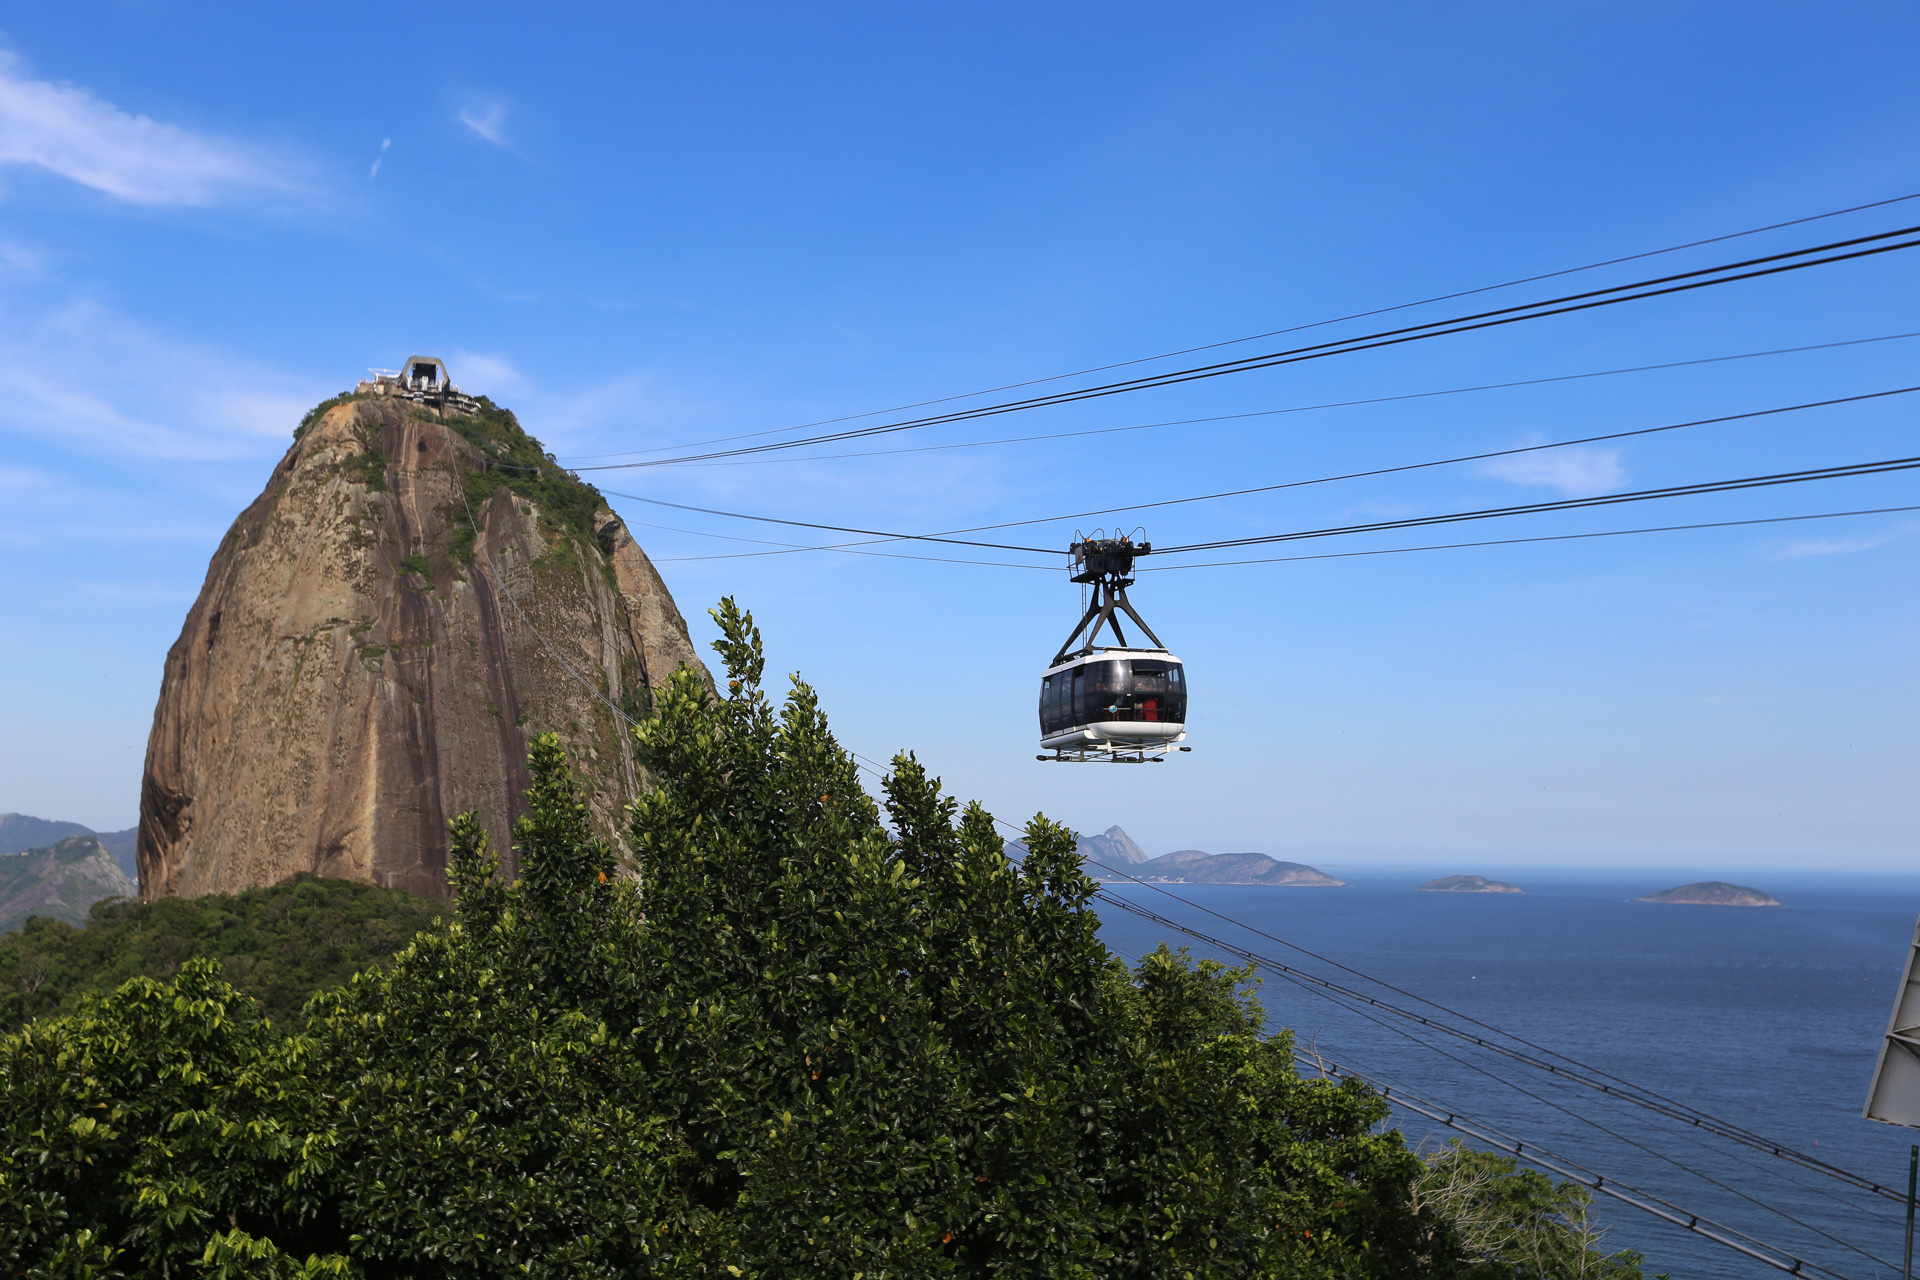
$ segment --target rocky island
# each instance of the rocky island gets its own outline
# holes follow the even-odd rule
[[[1640,898],[1636,901],[1656,903],[1753,907],[1777,907],[1782,905],[1769,895],[1756,889],[1720,881],[1708,881],[1688,884]]]
[[[1138,879],[1168,883],[1203,883],[1265,885],[1285,887],[1341,887],[1344,883],[1304,864],[1277,860],[1260,853],[1209,854],[1198,850],[1181,850],[1146,861],[1132,872]]]
[[[1516,886],[1475,875],[1454,875],[1434,879],[1420,886],[1420,891],[1433,892],[1518,894],[1523,891]]]

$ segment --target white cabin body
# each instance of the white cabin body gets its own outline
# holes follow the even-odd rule
[[[1188,692],[1183,662],[1163,648],[1107,647],[1081,653],[1060,661],[1043,673],[1039,705],[1041,746],[1054,752],[1159,756],[1184,739]]]

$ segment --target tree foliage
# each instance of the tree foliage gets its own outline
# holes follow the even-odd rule
[[[438,914],[451,914],[451,904],[369,884],[320,878],[302,872],[289,883],[224,894],[141,903],[118,899],[95,903],[81,929],[47,917],[31,919],[21,931],[0,935],[0,1030],[16,1030],[33,1018],[75,1009],[83,993],[105,994],[133,976],[170,980],[190,958],[217,958],[223,978],[260,1003],[266,1015],[281,1025],[296,1020],[307,998],[322,988],[343,985],[355,972],[386,960]]]
[[[484,830],[469,815],[451,824],[456,916],[419,935],[393,964],[310,1001],[304,1031],[281,1035],[205,961],[190,961],[168,985],[139,979],[0,1044],[6,1127],[0,1174],[0,1243],[19,1273],[54,1275],[921,1277],[1395,1277],[1480,1275],[1445,1221],[1412,1196],[1424,1165],[1382,1124],[1387,1107],[1361,1085],[1298,1076],[1286,1034],[1269,1037],[1242,973],[1159,950],[1129,971],[1100,944],[1072,832],[1036,816],[1015,866],[984,809],[957,806],[911,755],[899,756],[876,804],[802,682],[777,707],[761,692],[762,644],[749,618],[722,602],[728,696],[715,700],[688,670],[674,676],[638,736],[658,785],[628,810],[643,884],[594,835],[555,738],[535,741],[528,814],[514,828],[522,879],[503,884]]]
[[[1520,1169],[1514,1158],[1469,1148],[1456,1139],[1430,1157],[1415,1187],[1415,1200],[1451,1225],[1460,1248],[1475,1275],[1501,1280],[1642,1280],[1641,1255],[1631,1250],[1610,1254],[1604,1250],[1604,1233],[1590,1217],[1591,1193],[1575,1182],[1556,1183],[1542,1172]]]

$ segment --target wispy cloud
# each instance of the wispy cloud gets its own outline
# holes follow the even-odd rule
[[[377,155],[371,166],[368,176],[370,180],[377,176],[386,155],[391,146],[392,138],[387,138],[382,141]]]
[[[461,109],[456,114],[457,120],[477,136],[495,146],[506,147],[505,125],[508,112],[504,103],[494,99],[488,99]]]
[[[1485,474],[1514,483],[1557,488],[1570,497],[1592,496],[1618,488],[1625,478],[1618,451],[1569,446],[1494,460],[1485,465]]]
[[[1893,541],[1897,534],[1887,534],[1835,539],[1806,539],[1793,542],[1775,552],[1775,559],[1795,559],[1843,554],[1873,549]]]
[[[474,394],[484,394],[497,399],[504,395],[519,395],[528,389],[527,381],[516,367],[504,357],[456,349],[449,357],[449,373],[462,389]]]
[[[249,148],[121,110],[82,87],[32,78],[19,56],[0,49],[0,165],[39,168],[131,204],[205,207],[236,191],[287,190],[292,184],[276,165]]]
[[[156,334],[130,318],[90,302],[74,302],[40,315],[0,312],[0,325],[10,336],[0,347],[0,436],[13,431],[62,448],[148,458],[214,460],[254,457],[283,443],[302,412],[327,394],[327,389],[215,349]]]

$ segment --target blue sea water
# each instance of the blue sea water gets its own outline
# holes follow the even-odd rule
[[[1338,870],[1346,888],[1107,884],[1108,891],[1203,932],[1410,1008],[1417,1005],[1201,912],[1206,908],[1904,1192],[1909,1150],[1920,1132],[1862,1120],[1860,1113],[1920,905],[1920,877],[1781,874],[1716,875],[1767,890],[1784,906],[1764,909],[1642,904],[1631,898],[1706,875],[1634,871],[1534,872],[1465,866],[1396,873]],[[1300,987],[1269,976],[1258,993],[1272,1020],[1330,1061],[1430,1100],[1855,1280],[1900,1275],[1904,1207],[1388,1016],[1373,1021]],[[1610,1248],[1635,1248],[1646,1254],[1649,1274],[1707,1278],[1779,1275],[1772,1268],[1617,1202],[1595,1197]],[[1109,906],[1100,908],[1107,945],[1133,959],[1164,941],[1222,959],[1204,945]],[[1431,876],[1467,870],[1522,885],[1522,895],[1421,893],[1416,887]],[[1398,1111],[1395,1121],[1413,1144],[1432,1149],[1454,1134],[1417,1113]]]

